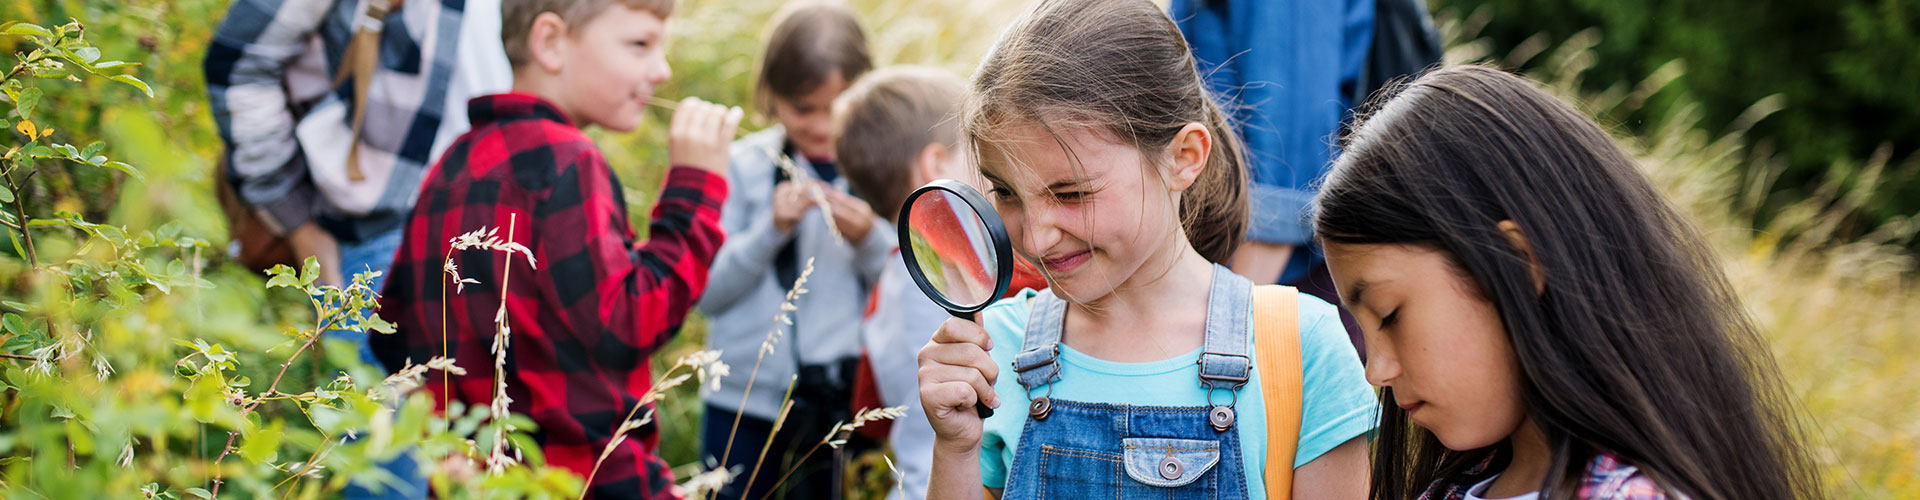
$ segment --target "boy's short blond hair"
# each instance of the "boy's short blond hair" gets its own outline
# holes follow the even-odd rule
[[[512,66],[518,68],[529,60],[527,43],[534,20],[542,13],[554,12],[569,26],[576,29],[615,4],[649,12],[664,20],[672,14],[677,0],[501,0],[502,40],[505,51]]]
[[[896,217],[905,198],[915,186],[911,185],[915,161],[928,145],[940,144],[956,155],[962,138],[956,114],[966,94],[965,83],[951,73],[930,67],[898,66],[876,70],[857,81],[837,98],[834,107],[835,158],[854,192],[862,197],[880,215],[889,220]]]

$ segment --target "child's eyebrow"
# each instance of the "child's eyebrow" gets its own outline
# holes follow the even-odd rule
[[[1352,286],[1348,288],[1345,292],[1341,294],[1343,303],[1358,305],[1362,303],[1366,292],[1371,285],[1369,281],[1363,280],[1359,280]]]

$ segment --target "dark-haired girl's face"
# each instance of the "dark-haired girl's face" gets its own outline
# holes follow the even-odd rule
[[[1368,353],[1365,375],[1372,385],[1392,388],[1395,404],[1407,411],[1410,420],[1434,433],[1451,450],[1471,450],[1493,445],[1515,433],[1526,417],[1517,358],[1497,309],[1483,295],[1477,282],[1459,270],[1446,253],[1421,246],[1390,244],[1346,244],[1329,242],[1325,246],[1328,266],[1346,308],[1350,310],[1362,328]]]

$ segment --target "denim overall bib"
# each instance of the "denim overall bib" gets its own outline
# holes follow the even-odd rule
[[[1252,283],[1216,264],[1208,299],[1205,340],[1198,383],[1210,391],[1207,406],[1171,407],[1079,402],[1050,398],[1052,382],[1072,374],[1062,372],[1059,346],[1066,302],[1047,291],[1035,297],[1022,348],[1014,363],[1020,382],[1033,401],[1015,452],[1003,498],[1236,499],[1248,497],[1239,433],[1234,428],[1234,405],[1240,388],[1246,384],[1251,374],[1249,310]]]

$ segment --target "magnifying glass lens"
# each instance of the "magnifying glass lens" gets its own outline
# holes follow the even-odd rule
[[[993,299],[999,266],[993,240],[984,219],[962,199],[949,191],[933,190],[923,193],[914,199],[908,213],[909,242],[902,242],[912,246],[913,262],[945,301],[963,309],[973,309],[983,306]]]

